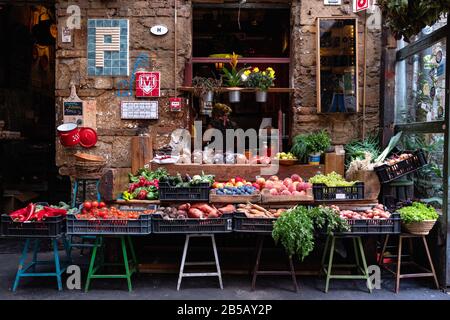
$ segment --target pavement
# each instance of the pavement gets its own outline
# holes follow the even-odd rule
[[[329,293],[324,293],[324,279],[312,276],[297,276],[300,288],[298,293],[294,292],[290,276],[262,276],[258,278],[255,292],[250,290],[251,282],[249,276],[223,275],[224,290],[220,290],[217,278],[188,278],[183,280],[180,292],[176,290],[177,274],[152,274],[144,273],[134,275],[132,281],[134,291],[128,292],[125,279],[93,279],[90,292],[86,293],[82,290],[69,290],[65,285],[68,275],[64,275],[63,281],[64,289],[61,293],[57,290],[56,279],[48,277],[26,278],[22,280],[16,293],[12,293],[11,289],[15,276],[19,259],[20,242],[0,243],[0,300],[52,300],[56,299],[73,300],[101,300],[105,299],[136,300],[182,300],[186,299],[205,300],[373,300],[450,300],[450,295],[439,290],[432,289],[432,278],[412,279],[404,279],[401,283],[401,290],[399,294],[393,293],[394,279],[390,274],[383,274],[381,288],[369,294],[363,280],[331,280]],[[81,256],[75,251],[75,264],[87,264],[87,256]],[[43,252],[39,259],[51,259],[51,252]],[[83,286],[87,271],[84,266],[82,272]],[[51,271],[50,267],[42,266],[43,270]],[[63,251],[60,257],[64,257]]]

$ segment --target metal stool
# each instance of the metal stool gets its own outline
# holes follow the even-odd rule
[[[202,277],[217,276],[219,280],[220,288],[223,289],[222,279],[221,272],[216,245],[215,238],[214,234],[187,234],[186,237],[183,253],[180,269],[178,281],[177,286],[177,292],[180,289],[181,283],[183,277]],[[200,238],[202,237],[209,237],[211,238],[215,261],[199,262],[186,262],[186,258],[189,245],[190,238]],[[185,266],[201,266],[204,265],[216,265],[216,272],[195,272],[185,273],[184,270]]]
[[[328,291],[330,279],[335,279],[356,280],[361,279],[366,281],[369,292],[372,293],[372,284],[370,283],[368,269],[365,257],[364,249],[362,243],[361,237],[354,235],[347,235],[343,236],[329,235],[327,238],[322,259],[322,271],[326,274],[326,278],[325,293],[329,292]],[[333,264],[334,251],[335,247],[335,243],[336,239],[346,239],[352,239],[354,250],[356,264]],[[339,268],[355,268],[363,274],[360,275],[344,275],[332,274],[332,267]],[[325,264],[325,261],[330,243],[331,240],[331,243],[328,260],[328,264]],[[361,258],[362,267],[360,263]]]
[[[123,257],[123,263],[104,263],[104,236],[96,236],[95,243],[92,252],[88,274],[86,283],[85,288],[85,292],[88,292],[90,284],[92,279],[126,279],[127,281],[128,289],[131,293],[132,290],[131,277],[135,272],[139,272],[138,265],[132,241],[130,236],[119,236],[121,245],[121,249]],[[96,272],[105,266],[124,266],[125,270],[125,274],[99,274]],[[131,253],[131,267],[130,265],[130,261],[128,257],[127,250],[127,246],[126,242],[127,242]],[[96,261],[98,249],[100,249],[99,255],[100,259],[99,263],[100,264],[96,265]]]
[[[389,239],[389,235],[386,236],[383,247],[380,257],[379,261],[379,265],[384,268],[388,271],[392,273],[396,277],[396,281],[395,292],[398,293],[400,288],[400,279],[407,278],[433,277],[435,284],[437,289],[439,289],[439,285],[434,267],[429,250],[425,235],[416,235],[405,233],[399,234],[398,250],[397,255],[393,255],[387,256],[385,254]],[[403,240],[408,238],[409,242],[409,254],[412,255],[413,248],[412,239],[415,238],[422,238],[428,261],[430,265],[431,270],[424,267],[411,260],[412,261],[402,261],[402,256],[405,257],[403,254]],[[405,266],[407,264],[412,265],[418,269],[423,272],[416,273],[401,274],[401,268],[402,262]],[[383,259],[388,257],[397,258],[397,262],[385,263]],[[390,269],[387,265],[390,264],[396,264],[396,271]]]
[[[252,286],[251,290],[253,291],[255,290],[257,275],[288,275],[292,277],[295,292],[298,292],[298,286],[292,258],[291,256],[288,256],[289,266],[290,270],[280,271],[282,270],[264,270],[260,271],[259,268],[260,264],[260,260],[263,248],[264,240],[265,236],[261,234],[258,238],[257,249],[257,255],[252,278]]]
[[[40,249],[41,239],[33,238],[35,239],[27,238],[25,241],[25,243],[19,263],[17,272],[13,286],[12,290],[14,293],[17,289],[21,278],[24,277],[56,277],[57,281],[58,289],[60,292],[62,289],[62,284],[61,275],[65,272],[66,266],[62,268],[59,257],[58,246],[58,239],[54,238],[50,239],[52,244],[53,248],[54,261],[41,261],[37,260],[38,256],[38,253]],[[36,272],[36,265],[47,265],[49,264],[55,264],[55,272]],[[35,240],[34,241],[32,260],[28,265],[25,265],[31,241]],[[66,239],[62,238],[67,257],[67,264],[71,264],[71,261],[68,243]],[[33,272],[28,272],[31,268]]]

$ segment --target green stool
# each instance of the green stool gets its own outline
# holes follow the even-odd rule
[[[371,294],[372,290],[372,286],[369,279],[369,275],[363,247],[361,238],[360,236],[346,235],[345,236],[329,235],[327,238],[322,259],[322,271],[325,273],[326,277],[325,293],[329,292],[328,291],[330,279],[334,279],[357,280],[359,279],[366,280],[368,289]],[[352,239],[354,249],[355,259],[356,264],[333,264],[333,261],[335,246],[336,239]],[[363,274],[353,275],[332,274],[332,268],[355,268]],[[326,264],[324,263],[328,253],[328,263]],[[360,262],[362,262],[362,266],[361,266]]]
[[[93,247],[87,279],[85,287],[85,292],[88,292],[90,283],[92,279],[127,279],[128,289],[131,293],[132,289],[131,280],[132,273],[138,272],[138,265],[132,241],[130,236],[119,236],[123,258],[123,263],[104,263],[104,236],[96,236],[95,242]],[[124,266],[125,270],[125,274],[98,274],[97,272],[105,266]],[[127,251],[127,241],[131,255],[131,266]]]

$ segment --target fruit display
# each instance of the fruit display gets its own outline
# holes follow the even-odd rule
[[[145,169],[140,169],[136,175],[129,174],[129,178],[130,182],[127,190],[122,193],[123,199],[128,201],[131,200],[155,200],[159,198],[159,179],[167,176],[168,174],[166,170],[162,168],[158,168],[158,169],[154,171],[150,171],[144,168]]]
[[[290,152],[286,153],[284,152],[280,152],[282,153],[278,153],[275,155],[276,159],[281,160],[297,160],[297,158]]]
[[[256,185],[255,184],[244,179],[241,177],[237,176],[234,178],[229,179],[227,182],[217,182],[217,181],[212,184],[212,188],[217,189],[221,189],[237,187],[251,186],[256,187]]]
[[[357,182],[355,181],[350,181],[352,182],[347,181],[339,174],[334,171],[326,175],[320,174],[319,174],[309,179],[309,182],[313,184],[324,184],[328,187],[347,187],[352,186]]]
[[[218,208],[217,209],[214,205],[210,205],[205,203],[196,203],[194,204],[187,203],[174,207],[159,207],[155,212],[155,214],[159,214],[162,218],[166,220],[181,219],[189,219],[187,218],[201,219],[218,218],[225,214],[231,214],[235,212],[235,207],[231,204]]]
[[[248,202],[250,203],[244,204],[240,204],[237,206],[238,208],[235,212],[246,214],[244,215],[248,218],[278,218],[280,215],[288,210],[287,208],[273,209],[265,209],[264,207]]]
[[[80,220],[135,220],[139,219],[139,216],[143,214],[151,214],[156,210],[132,211],[122,211],[115,207],[108,208],[104,202],[99,203],[96,201],[91,202],[89,201],[84,202],[80,212],[75,214],[75,217]]]
[[[310,183],[306,182],[297,174],[294,174],[290,177],[286,178],[282,180],[277,176],[272,176],[261,184],[263,193],[269,194],[272,196],[306,196],[310,193],[312,189],[312,185]]]
[[[409,153],[403,153],[400,155],[395,155],[387,159],[382,163],[391,166],[396,164],[402,161],[409,159],[414,156],[413,154]]]
[[[343,219],[349,220],[350,219],[358,220],[363,219],[363,220],[374,219],[387,219],[391,217],[391,213],[385,210],[385,207],[381,204],[379,204],[372,208],[373,209],[368,209],[364,211],[359,212],[350,210],[341,210],[337,205],[331,205],[330,208],[332,209]]]
[[[46,218],[53,217],[65,216],[69,213],[74,212],[78,209],[71,208],[67,203],[61,202],[56,206],[46,206],[38,204],[31,203],[26,207],[15,211],[9,214],[10,218],[15,222],[43,222]]]

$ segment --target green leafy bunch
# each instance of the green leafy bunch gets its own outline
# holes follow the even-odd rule
[[[379,142],[378,138],[374,133],[361,140],[355,140],[345,145],[346,164],[347,166],[354,160],[363,160],[365,157],[365,153],[368,153],[372,155],[372,160],[376,159],[380,154]]]
[[[330,136],[326,130],[321,130],[315,133],[305,134],[301,134],[294,137],[293,141],[293,145],[290,151],[299,159],[306,160],[308,155],[312,153],[321,153],[326,151],[331,145],[331,140]]]
[[[244,75],[246,75],[247,76],[246,83],[247,86],[253,88],[257,88],[263,91],[267,91],[273,84],[275,79],[275,71],[271,68],[270,67],[263,71],[259,70],[258,68],[254,68],[252,71],[248,70],[244,71]]]
[[[435,208],[432,207],[419,202],[413,202],[411,206],[406,206],[398,210],[404,223],[421,222],[427,220],[437,220],[439,216]]]

